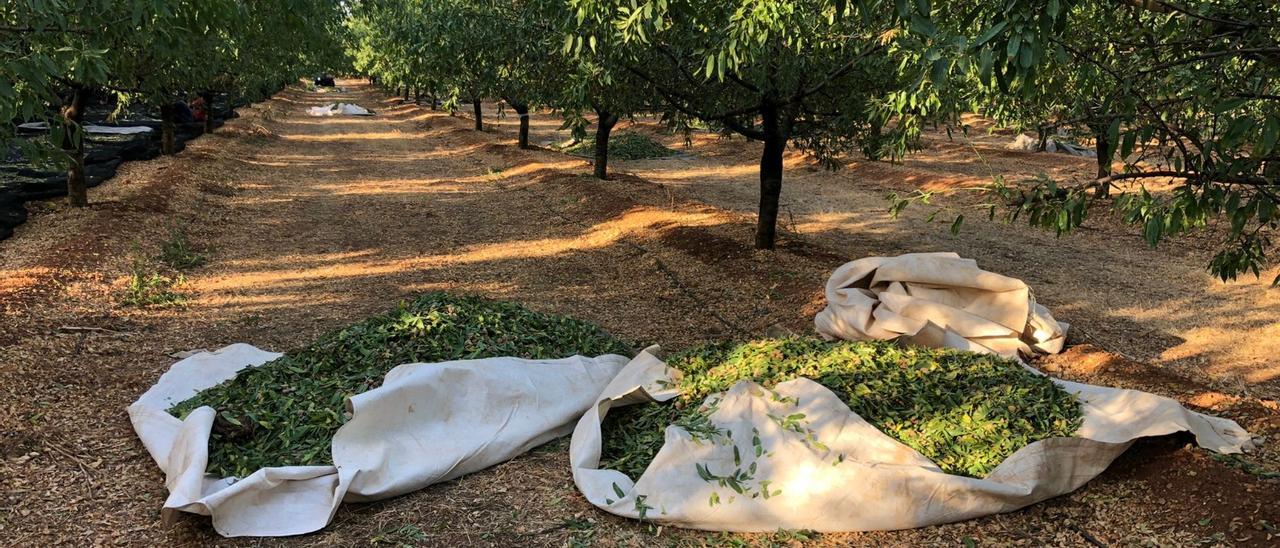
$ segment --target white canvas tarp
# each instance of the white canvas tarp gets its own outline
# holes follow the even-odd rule
[[[635,482],[619,471],[598,468],[602,443],[601,423],[610,408],[646,401],[666,401],[678,395],[669,387],[678,374],[646,350],[623,369],[576,425],[569,451],[575,484],[592,504],[611,513],[667,525],[708,530],[765,532],[781,529],[806,529],[824,532],[905,529],[957,521],[1013,510],[1072,491],[1098,475],[1137,438],[1190,431],[1203,448],[1231,454],[1252,446],[1251,436],[1234,422],[1189,411],[1173,400],[1142,392],[1055,381],[1082,401],[1085,422],[1074,437],[1044,439],[1015,452],[982,480],[946,474],[924,456],[884,434],[856,414],[828,389],[808,379],[791,380],[769,390],[745,380],[719,396],[709,419],[721,434],[696,438],[677,425],[666,428],[664,445],[641,477]],[[777,417],[804,415],[796,424],[784,425]]]
[[[242,368],[256,366],[280,356],[245,344],[234,344],[214,352],[195,354],[174,364],[151,389],[128,408],[133,427],[165,475],[169,496],[164,505],[166,515],[179,511],[210,515],[215,529],[224,536],[280,536],[306,533],[325,527],[342,501],[365,501],[395,496],[501,463],[566,433],[628,359],[614,355],[546,360],[499,358],[397,366],[386,375],[383,386],[349,398],[352,418],[337,431],[332,444],[334,466],[295,466],[264,469],[238,481],[205,476],[209,438],[216,410],[200,407],[182,421],[166,413],[169,407],[232,377]]]
[[[180,360],[128,410],[136,431],[166,476],[166,514],[179,511],[210,515],[219,534],[274,536],[307,533],[327,525],[340,503],[391,497],[492,466],[574,429],[569,454],[574,482],[591,503],[613,514],[691,528],[736,531],[772,531],[780,528],[843,531],[903,529],[962,520],[1012,510],[1072,491],[1098,475],[1137,438],[1189,431],[1208,450],[1237,453],[1252,446],[1251,436],[1234,422],[1189,411],[1173,400],[1147,393],[1054,380],[1082,403],[1084,424],[1073,437],[1047,439],[1022,447],[981,480],[946,474],[924,456],[880,432],[817,382],[801,378],[768,389],[744,380],[718,396],[709,418],[719,433],[695,437],[677,425],[666,428],[664,446],[637,482],[618,471],[599,468],[603,418],[612,407],[674,398],[677,375],[649,349],[631,360],[620,356],[535,361],[505,358],[400,365],[388,373],[381,387],[349,398],[351,417],[331,442],[334,465],[268,468],[237,481],[206,476],[209,437],[216,411],[202,406],[182,421],[165,412],[172,405],[278,356],[241,343]],[[827,287],[828,307],[815,319],[820,333],[834,339],[896,339],[915,344],[952,347],[1011,355],[1059,351],[1068,328],[1037,304],[1023,282],[985,271],[953,254],[935,253],[861,259],[838,268]],[[786,424],[777,417],[802,417]]]
[[[960,258],[956,253],[919,253],[890,257],[869,257],[849,262],[835,270],[826,285],[827,307],[815,317],[816,331],[826,339],[861,340],[900,340],[922,346],[945,347],[1010,356],[1060,352],[1070,325],[1055,320],[1048,310],[1035,302],[1030,288],[1020,280],[980,269],[974,260]]]
[[[332,103],[327,105],[311,107],[306,110],[309,116],[336,116],[340,115],[363,116],[372,116],[373,112],[357,105],[345,103]]]

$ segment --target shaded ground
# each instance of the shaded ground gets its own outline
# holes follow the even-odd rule
[[[1209,286],[1193,251],[1154,271],[1159,255],[1111,242],[1111,228],[1061,242],[1020,228],[990,225],[959,241],[943,237],[945,228],[883,218],[882,181],[932,185],[909,170],[969,177],[959,152],[945,145],[904,166],[867,165],[831,176],[792,158],[786,199],[796,227],[777,252],[750,250],[753,195],[751,145],[700,138],[694,158],[617,165],[632,173],[604,183],[590,178],[587,163],[555,152],[516,150],[510,120],[487,133],[471,132],[469,121],[390,100],[356,85],[351,93],[318,95],[293,90],[249,109],[218,133],[193,141],[183,154],[124,166],[119,176],[94,190],[87,211],[45,203],[0,252],[0,485],[0,537],[15,545],[112,544],[360,545],[381,542],[433,545],[679,545],[761,543],[954,545],[968,539],[990,544],[1189,543],[1268,544],[1280,519],[1280,483],[1243,470],[1275,469],[1276,442],[1242,464],[1223,462],[1174,438],[1142,442],[1102,477],[1076,493],[1008,515],[906,532],[827,535],[726,535],[650,527],[599,513],[575,492],[562,441],[486,471],[393,500],[342,507],[330,528],[310,536],[278,540],[219,540],[203,517],[185,516],[169,529],[159,522],[164,480],[132,433],[123,409],[172,363],[171,352],[243,342],[284,351],[431,288],[474,292],[593,320],[638,345],[660,342],[672,349],[727,336],[810,331],[828,272],[851,257],[954,248],[986,267],[1029,279],[1046,303],[1101,347],[1079,346],[1042,366],[1066,378],[1142,387],[1237,419],[1257,434],[1280,432],[1270,373],[1275,363],[1234,361],[1230,355],[1269,333],[1259,318],[1274,310],[1276,299],[1245,285]],[[136,309],[116,304],[132,255],[151,255],[176,226],[209,251],[209,263],[189,273],[186,308]],[[303,108],[336,100],[356,102],[380,112],[372,118],[308,118]],[[1188,324],[1210,330],[1249,329],[1242,345],[1194,338]],[[1165,355],[1180,347],[1228,377],[1183,371],[1200,362]],[[540,115],[536,135],[551,140],[554,120]],[[1126,289],[1099,290],[1098,275]],[[1169,332],[1183,343],[1148,343]],[[1188,351],[1184,340],[1200,340],[1206,350]]]
[[[1059,239],[1051,233],[988,221],[973,188],[990,182],[997,173],[1012,182],[1045,173],[1059,180],[1086,180],[1095,170],[1093,159],[1056,154],[1034,154],[1005,149],[1012,135],[987,132],[984,120],[967,119],[974,127],[967,134],[935,132],[925,136],[925,150],[896,164],[850,160],[841,171],[830,172],[795,151],[789,152],[782,201],[782,233],[823,245],[851,257],[921,251],[954,251],[977,260],[982,267],[1026,280],[1057,316],[1078,325],[1077,336],[1145,361],[1160,363],[1207,382],[1235,384],[1280,380],[1280,291],[1268,291],[1268,283],[1280,273],[1280,264],[1262,273],[1262,282],[1250,275],[1227,285],[1211,277],[1206,270],[1216,242],[1210,234],[1191,235],[1152,251],[1143,243],[1140,230],[1124,227],[1099,207],[1082,231]],[[650,119],[622,122],[614,132],[637,131],[649,134],[673,149],[694,153],[680,158],[611,163],[611,167],[624,170],[709,204],[748,215],[755,212],[758,202],[757,169],[761,144],[696,132],[688,149],[682,135],[671,135]],[[910,193],[918,188],[941,193],[935,202],[952,206],[933,225],[923,221],[933,209],[915,206],[897,221],[888,215],[888,192]],[[533,143],[561,143],[571,137],[553,113],[533,116]],[[959,237],[950,234],[949,223],[956,213],[965,213],[967,220]],[[1263,393],[1272,398],[1280,397],[1280,382],[1270,382]],[[504,135],[514,131],[516,119],[497,120]]]

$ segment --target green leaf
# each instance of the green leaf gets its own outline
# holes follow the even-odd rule
[[[979,60],[979,70],[981,83],[990,87],[991,81],[994,58],[993,52],[988,48],[983,48],[980,53]]]
[[[973,48],[977,48],[984,45],[1001,32],[1002,32],[1007,25],[1007,20],[1002,20],[987,28],[974,42],[971,46]]]
[[[1006,46],[1006,53],[1008,58],[1013,58],[1017,56],[1020,50],[1022,39],[1021,34],[1013,34],[1010,38]]]
[[[1280,140],[1280,115],[1272,115],[1267,117],[1262,134],[1262,139],[1258,153],[1260,155],[1265,155],[1275,151],[1275,147],[1278,140]]]
[[[1215,114],[1221,114],[1229,111],[1234,110],[1247,102],[1247,99],[1231,99],[1215,104],[1210,111]]]

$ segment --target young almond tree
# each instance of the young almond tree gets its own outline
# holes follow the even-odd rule
[[[760,198],[755,247],[765,249],[774,247],[783,175],[783,154],[789,145],[809,152],[833,166],[836,155],[862,147],[878,155],[882,143],[908,143],[906,139],[881,140],[887,106],[906,116],[891,131],[905,136],[918,129],[917,117],[932,114],[934,105],[891,102],[892,94],[926,85],[925,72],[902,67],[898,51],[914,38],[893,6],[874,0],[852,3],[823,0],[780,0],[765,2],[715,2],[699,0],[570,0],[579,26],[577,41],[589,45],[602,43],[619,52],[619,67],[644,82],[663,100],[668,116],[695,118],[764,143],[759,168]],[[927,1],[918,8],[928,13]]]
[[[1168,237],[1215,225],[1221,244],[1208,270],[1226,281],[1249,271],[1260,276],[1280,220],[1280,10],[1270,3],[1250,0],[1219,0],[1191,4],[1172,0],[1089,2],[1074,0],[1016,0],[1008,4],[959,1],[938,26],[973,36],[966,49],[971,55],[971,82],[984,87],[977,105],[988,111],[1015,112],[1025,121],[1035,117],[1081,128],[1097,141],[1098,167],[1096,178],[1080,185],[1042,177],[1023,186],[992,185],[996,197],[1009,204],[1009,217],[1063,233],[1078,227],[1098,200],[1111,195],[1110,206],[1124,221],[1138,227],[1151,247]]]
[[[494,96],[500,76],[501,49],[495,45],[505,39],[503,26],[491,19],[493,13],[488,3],[465,0],[439,0],[420,3],[420,15],[416,20],[423,23],[423,32],[433,37],[433,52],[441,79],[449,93],[447,104],[452,111],[460,100],[471,103],[476,131],[484,130],[482,100]]]
[[[565,118],[565,126],[573,130],[575,137],[582,137],[589,122],[584,114],[589,110],[596,114],[594,173],[599,179],[607,179],[609,136],[619,120],[650,104],[652,98],[645,94],[647,86],[628,72],[615,67],[604,44],[585,44],[574,41],[576,26],[563,0],[471,0],[472,9],[484,12],[500,34],[488,42],[486,57],[497,64],[496,79],[489,85],[493,94],[507,102],[520,117],[519,146],[528,148],[528,114],[531,103],[560,109]]]
[[[494,28],[494,35],[487,41],[485,57],[496,65],[489,88],[494,97],[501,99],[514,110],[519,118],[518,148],[529,149],[529,112],[534,106],[553,104],[569,69],[557,50],[558,36],[541,16],[556,11],[561,4],[559,0],[471,0],[473,13],[487,20]]]
[[[121,104],[141,99],[162,108],[165,152],[173,151],[172,102],[183,93],[211,91],[214,87],[242,92],[283,85],[319,62],[327,62],[333,49],[330,33],[341,20],[340,0],[316,1],[241,2],[233,0],[189,0],[166,2],[143,0],[100,0],[90,4],[61,0],[15,0],[0,9],[0,115],[6,131],[0,132],[0,144],[7,144],[13,135],[12,122],[45,121],[52,127],[49,150],[29,150],[32,156],[60,155],[68,167],[68,202],[74,206],[87,206],[87,186],[84,174],[84,142],[80,130],[87,97],[96,92],[114,93]],[[293,48],[280,48],[280,42],[293,44]]]
[[[600,180],[608,180],[609,147],[612,130],[622,118],[628,118],[639,112],[662,108],[660,101],[655,101],[647,83],[609,60],[607,54],[601,51],[587,56],[578,56],[570,61],[571,71],[565,74],[560,97],[566,127],[572,129],[576,138],[581,138],[590,124],[586,114],[590,110],[595,116],[593,163],[593,175]]]
[[[13,135],[12,122],[44,121],[52,127],[47,149],[40,149],[23,141],[28,157],[43,158],[56,154],[63,158],[67,167],[69,200],[72,206],[87,206],[87,188],[84,172],[84,153],[80,127],[88,97],[95,91],[111,84],[115,70],[123,58],[113,46],[132,41],[133,26],[116,23],[125,13],[140,13],[139,20],[152,14],[150,3],[139,0],[123,0],[103,3],[95,9],[84,9],[66,2],[44,2],[32,0],[6,2],[0,12],[0,81],[0,122],[6,126],[0,137],[0,144],[9,145]]]

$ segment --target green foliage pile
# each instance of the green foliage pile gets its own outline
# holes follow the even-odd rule
[[[136,260],[131,270],[130,277],[120,297],[120,302],[125,305],[139,307],[158,307],[181,306],[186,305],[187,297],[176,290],[177,286],[184,284],[187,279],[180,273],[175,276],[169,276],[150,269],[142,262]]]
[[[428,293],[389,312],[324,335],[310,345],[255,368],[249,368],[227,382],[204,391],[168,410],[181,419],[200,406],[210,406],[219,412],[210,441],[209,474],[244,477],[263,467],[294,465],[320,465],[332,463],[331,439],[345,421],[344,398],[378,387],[386,373],[395,366],[406,363],[512,356],[533,359],[556,359],[574,355],[629,354],[630,348],[593,324],[562,316],[535,312],[513,303],[492,301],[478,297]]]
[[[727,390],[739,380],[750,379],[768,388],[798,377],[810,378],[832,390],[851,409],[880,430],[925,455],[947,473],[982,478],[1016,450],[1040,439],[1071,436],[1082,424],[1082,413],[1076,399],[1046,378],[1028,371],[1016,362],[995,356],[950,350],[901,347],[885,342],[830,342],[813,339],[791,338],[710,344],[672,356],[667,365],[684,372],[677,384],[681,395],[671,402],[637,405],[613,411],[605,420],[602,465],[638,479],[663,444],[663,431],[670,423],[682,426],[695,436],[715,431],[700,406],[706,396]]]
[[[636,133],[619,133],[608,140],[610,158],[625,160],[637,160],[669,157],[679,154],[677,151],[667,148],[660,143],[645,135]],[[595,150],[595,137],[588,137],[576,144],[566,147],[563,151],[570,154],[588,156],[593,155]]]

